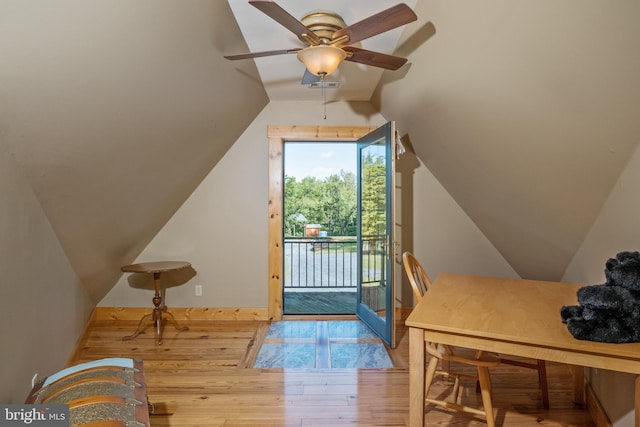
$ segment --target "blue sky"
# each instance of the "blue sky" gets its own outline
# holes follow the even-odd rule
[[[285,175],[295,177],[299,183],[303,178],[310,176],[322,179],[334,174],[339,174],[341,170],[355,173],[357,165],[357,159],[356,155],[357,143],[321,143],[299,142],[285,142],[284,163]]]

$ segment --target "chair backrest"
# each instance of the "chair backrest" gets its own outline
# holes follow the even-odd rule
[[[411,252],[405,251],[402,256],[404,268],[412,287],[414,298],[416,303],[420,302],[425,293],[431,285],[431,283],[426,273],[419,262]],[[450,347],[445,345],[438,345],[430,342],[426,342],[426,349],[428,353],[441,359],[446,355],[451,356],[453,353]]]
[[[431,283],[426,273],[419,262],[411,252],[405,251],[402,257],[405,270],[411,284],[416,303],[420,301],[428,289]]]

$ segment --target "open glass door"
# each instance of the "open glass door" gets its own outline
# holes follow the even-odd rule
[[[358,140],[357,190],[358,204],[358,282],[356,315],[366,324],[388,345],[395,348],[394,311],[394,291],[393,280],[394,276],[393,231],[394,226],[393,215],[393,187],[395,148],[394,140],[395,130],[395,122],[390,122]]]

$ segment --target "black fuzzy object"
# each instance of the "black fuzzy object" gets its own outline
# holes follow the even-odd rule
[[[640,342],[640,251],[629,252],[619,252],[615,258],[611,258],[606,262],[605,273],[606,283],[599,285],[593,285],[580,288],[577,293],[579,306],[562,306],[561,311],[562,322],[566,324],[570,333],[577,339],[600,342],[621,343]]]

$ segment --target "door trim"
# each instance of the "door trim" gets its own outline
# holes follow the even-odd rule
[[[356,141],[377,128],[377,126],[276,126],[272,125],[267,128],[269,163],[269,179],[268,188],[269,194],[268,207],[268,316],[271,321],[281,320],[283,316],[283,286],[282,282],[283,272],[283,203],[284,145],[286,141],[332,142],[347,141]]]

